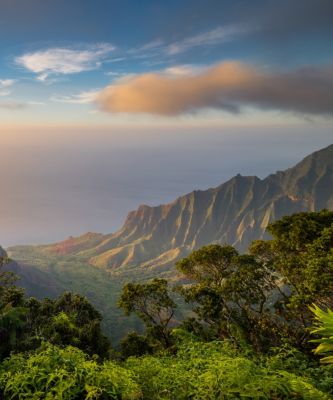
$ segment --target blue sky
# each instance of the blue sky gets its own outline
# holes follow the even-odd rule
[[[218,185],[236,173],[263,177],[276,170],[289,167],[311,152],[332,143],[333,87],[333,0],[28,0],[0,0],[0,166],[3,191],[0,204],[0,244],[44,243],[89,231],[111,232],[119,228],[128,211],[143,203],[153,205],[167,202],[189,191]]]
[[[192,76],[194,81],[210,74],[210,69],[228,62],[241,64],[245,71],[253,67],[258,75],[267,74],[267,81],[280,80],[283,74],[297,75],[301,69],[307,68],[311,71],[304,75],[304,84],[320,76],[321,83],[332,85],[333,31],[332,23],[333,9],[331,0],[282,0],[278,2],[269,0],[202,1],[194,0],[173,1],[143,0],[138,1],[88,0],[57,1],[47,0],[2,0],[0,20],[1,47],[0,52],[0,116],[3,123],[16,125],[19,121],[30,124],[58,124],[60,116],[63,124],[109,124],[129,121],[133,112],[142,121],[161,122],[160,117],[170,113],[165,111],[151,112],[150,108],[113,106],[122,94],[121,90],[101,102],[95,102],[96,95],[107,88],[111,91],[129,81],[128,90],[135,90],[136,79],[151,73],[177,83]],[[283,119],[308,115],[329,117],[332,111],[329,106],[312,112],[311,105],[304,108],[272,99],[270,94],[262,93],[260,101],[247,93],[229,103],[228,92],[222,106],[216,99],[225,89],[224,84],[218,83],[217,93],[209,94],[210,100],[188,105],[187,98],[171,116],[197,118],[212,114],[226,123],[232,122],[241,110],[244,121],[255,110],[266,110],[273,113],[284,111]],[[191,96],[207,97],[207,93],[195,91]],[[236,85],[234,91],[245,90]],[[264,90],[265,81],[258,90]],[[178,96],[172,91],[170,98]],[[291,86],[288,80],[285,87]]]

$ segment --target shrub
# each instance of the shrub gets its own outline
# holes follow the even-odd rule
[[[165,354],[158,357],[152,356],[147,356],[140,358],[129,358],[124,365],[136,375],[143,392],[144,399],[155,400],[180,400],[257,399],[306,399],[310,400],[321,399],[331,399],[329,395],[316,388],[309,379],[283,370],[274,370],[262,364],[258,360],[243,356],[227,343],[217,341],[209,343],[191,342],[180,347],[176,356]]]
[[[132,373],[109,361],[99,365],[94,359],[90,359],[80,350],[70,346],[63,349],[53,345],[47,344],[41,350],[29,355],[20,354],[12,356],[3,362],[0,372],[0,385],[5,397],[13,400],[20,399],[70,400],[75,399],[82,400],[105,399],[135,399],[140,397],[140,391],[133,379]]]

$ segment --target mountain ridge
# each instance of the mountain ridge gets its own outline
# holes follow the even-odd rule
[[[312,154],[293,167],[270,175],[263,179],[237,175],[217,187],[206,190],[197,190],[176,199],[171,203],[154,207],[143,205],[128,214],[123,226],[117,232],[110,234],[102,234],[89,232],[76,238],[71,237],[62,242],[49,245],[35,246],[18,246],[7,249],[9,257],[17,261],[5,267],[17,273],[21,278],[16,284],[25,289],[28,296],[55,298],[65,290],[85,295],[102,314],[105,331],[115,344],[134,328],[140,330],[140,323],[134,318],[126,318],[116,305],[124,284],[130,281],[145,281],[155,277],[162,277],[173,283],[181,279],[174,267],[175,261],[189,254],[192,249],[211,242],[236,244],[239,249],[245,248],[252,239],[266,238],[265,228],[269,222],[295,212],[327,208],[333,210],[333,145]]]
[[[333,144],[307,156],[293,167],[269,175],[263,179],[253,176],[243,176],[239,174],[214,188],[193,191],[177,198],[173,202],[156,206],[140,205],[137,210],[130,211],[122,227],[114,233],[108,234],[89,233],[54,244],[42,246],[45,252],[74,256],[96,267],[113,270],[121,267],[141,266],[149,268],[163,268],[173,264],[176,260],[193,250],[209,243],[229,243],[244,252],[252,240],[268,237],[265,230],[269,223],[285,215],[303,211],[315,211],[324,208],[333,209]]]

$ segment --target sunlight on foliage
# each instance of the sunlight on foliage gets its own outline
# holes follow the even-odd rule
[[[105,399],[136,399],[142,397],[138,385],[134,382],[132,373],[109,361],[99,366],[95,360],[91,360],[80,350],[70,346],[63,349],[52,345],[45,345],[42,350],[27,356],[23,354],[13,355],[2,364],[0,372],[0,386],[6,398],[15,399],[44,399],[65,400],[76,399],[80,400]]]
[[[258,362],[239,353],[229,343],[219,342],[203,343],[193,342],[182,345],[176,356],[169,355],[155,356],[147,356],[140,358],[129,358],[124,366],[135,373],[141,386],[145,399],[185,400],[189,399],[200,400],[233,399],[306,399],[310,400],[321,399],[330,399],[331,397],[316,388],[309,379],[281,370],[275,370],[263,365]]]
[[[317,334],[321,336],[321,339],[316,339],[311,342],[320,343],[314,351],[315,354],[325,355],[325,357],[321,359],[321,362],[326,363],[333,363],[333,311],[328,308],[326,312],[314,304],[310,309],[314,313],[316,321],[312,334]]]

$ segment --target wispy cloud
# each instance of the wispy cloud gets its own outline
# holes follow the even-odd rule
[[[16,81],[17,80],[11,79],[0,79],[0,88],[6,88],[12,86]]]
[[[161,57],[168,58],[172,57],[190,50],[193,48],[197,47],[218,45],[227,42],[235,40],[240,36],[255,30],[252,26],[244,24],[231,24],[233,25],[218,26],[213,29],[208,30],[192,36],[185,37],[177,41],[171,42],[167,42],[159,38],[151,41],[141,46],[129,49],[124,52],[125,56],[118,59],[121,61],[132,58],[145,60],[146,59],[152,59],[155,61],[149,61],[153,64],[161,63]],[[110,62],[114,61],[116,60],[110,60]]]
[[[170,67],[167,68],[162,71],[163,72],[167,75],[176,77],[183,76],[189,76],[193,75],[198,74],[202,72],[203,68],[199,66],[188,64],[185,64],[181,65],[177,65]]]
[[[13,79],[0,79],[0,96],[3,97],[8,96],[11,94],[11,90],[8,89],[17,81]]]
[[[124,72],[109,71],[105,73],[105,75],[113,77],[118,77],[118,78],[125,75],[128,75]]]
[[[185,38],[182,40],[174,42],[167,46],[165,50],[167,54],[171,55],[175,55],[189,50],[194,47],[212,45],[216,45],[221,43],[230,41],[234,40],[238,36],[244,34],[253,29],[249,27],[241,25],[231,25],[227,26],[221,26],[211,30],[189,37]]]
[[[26,103],[15,102],[5,103],[0,102],[0,109],[14,110],[18,110],[23,109],[28,107],[28,104]]]
[[[11,93],[11,91],[9,90],[0,90],[0,96],[2,97],[9,96]]]
[[[164,72],[138,75],[128,79],[122,79],[102,90],[97,99],[97,103],[102,110],[113,113],[121,112],[136,113],[147,113],[171,116],[207,108],[213,108],[235,113],[241,112],[244,106],[250,106],[265,109],[279,110],[304,114],[328,115],[333,116],[333,67],[310,67],[292,70],[288,72],[270,71],[259,69],[253,66],[236,62],[225,62],[210,68],[207,68],[196,74],[179,74],[169,75]]]
[[[164,44],[163,40],[161,39],[156,39],[154,40],[149,42],[139,47],[130,49],[126,52],[129,54],[133,54],[142,53],[142,52],[155,50],[161,48]]]
[[[28,105],[31,106],[43,106],[47,103],[39,101],[38,101],[31,100],[33,101],[28,101]]]
[[[106,63],[116,63],[121,62],[127,60],[127,57],[115,57],[117,58],[108,59],[107,58]]]
[[[16,63],[34,73],[37,74],[37,79],[41,81],[46,81],[50,75],[71,74],[98,69],[103,61],[115,48],[109,44],[97,44],[82,49],[58,48],[51,48],[35,52],[23,54],[22,56],[16,58]]]
[[[96,99],[99,92],[98,90],[93,90],[89,91],[85,91],[78,94],[71,95],[65,96],[52,96],[49,100],[56,102],[72,104],[86,104],[93,103]]]

